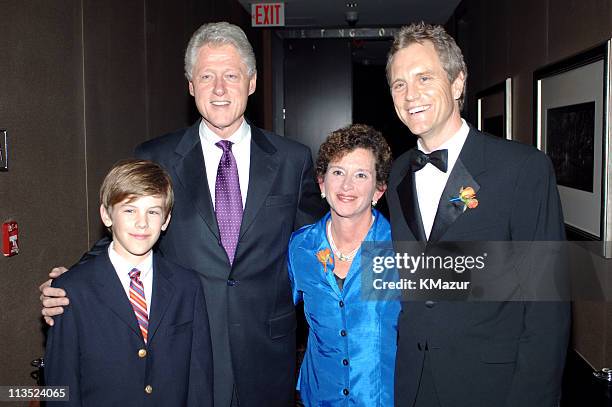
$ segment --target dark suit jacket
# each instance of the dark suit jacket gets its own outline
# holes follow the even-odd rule
[[[286,264],[287,245],[292,232],[302,225],[315,222],[321,212],[321,202],[313,175],[311,152],[304,145],[251,126],[251,153],[249,186],[235,259],[232,267],[220,242],[220,237],[209,189],[198,130],[199,120],[191,127],[147,142],[136,148],[136,156],[156,161],[169,172],[173,182],[175,203],[169,228],[160,240],[159,248],[167,258],[198,272],[204,288],[211,328],[215,375],[215,405],[224,407],[229,405],[235,384],[241,406],[288,406],[294,403],[296,322]]]
[[[557,405],[568,339],[569,323],[569,304],[557,302],[492,302],[446,301],[414,302],[404,302],[399,324],[395,395],[397,406],[412,406],[416,398],[424,358],[431,370],[438,398],[443,407],[475,406],[516,406],[551,407]],[[564,223],[552,165],[544,154],[532,147],[490,136],[471,128],[468,136],[442,195],[428,244],[435,242],[480,241],[564,241]],[[394,241],[425,240],[414,184],[414,175],[409,168],[411,150],[396,160],[390,177],[388,199]],[[460,187],[474,187],[479,203],[478,207],[464,211],[461,205],[454,205],[448,200],[459,195]]]
[[[53,286],[65,289],[70,299],[70,306],[66,307],[63,314],[55,318],[55,324],[49,331],[45,361],[45,382],[51,386],[69,386],[70,402],[47,402],[49,406],[190,406],[212,406],[212,355],[208,322],[202,288],[195,273],[168,262],[162,256],[154,255],[152,295],[149,324],[148,342],[145,344],[133,310],[106,252],[84,264],[79,265],[53,282]],[[153,386],[149,395],[144,390],[147,385]]]

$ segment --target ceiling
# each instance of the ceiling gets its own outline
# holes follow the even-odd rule
[[[425,21],[430,23],[445,24],[461,0],[325,0],[285,0],[285,26],[289,28],[306,27],[349,27],[346,15],[347,11],[356,11],[358,18],[355,27],[372,27],[401,26],[416,21]],[[250,15],[251,9],[251,3],[261,3],[272,2],[276,0],[238,0]]]

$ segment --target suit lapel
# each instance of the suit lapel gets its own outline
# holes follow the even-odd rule
[[[456,221],[458,217],[462,215],[465,207],[463,201],[454,202],[450,202],[450,200],[459,196],[459,192],[461,188],[470,186],[477,192],[480,186],[472,176],[460,159],[458,159],[450,175],[440,199],[434,222],[428,242],[437,242],[444,234],[451,225]]]
[[[158,255],[154,255],[154,271],[153,280],[151,309],[149,321],[148,342],[151,343],[156,332],[162,320],[174,294],[174,287],[170,280],[173,272],[160,261]]]
[[[416,240],[425,242],[426,238],[419,207],[415,181],[414,178],[414,172],[410,170],[409,164],[404,177],[397,187],[397,191],[404,218]],[[409,153],[413,154],[414,149]]]
[[[95,267],[96,272],[95,277],[96,281],[92,286],[94,291],[100,302],[104,304],[139,337],[143,338],[135,315],[129,300],[112,264],[108,256],[106,249],[104,252],[90,261],[95,263],[91,266]]]
[[[479,134],[474,129],[470,128],[470,131],[459,156],[453,168],[440,199],[433,226],[429,238],[428,242],[435,242],[439,241],[456,220],[464,213],[465,209],[463,202],[450,202],[451,199],[458,197],[461,189],[468,186],[473,188],[477,194],[480,186],[476,180],[477,176],[484,171],[484,146]]]
[[[177,146],[175,152],[182,157],[176,164],[174,168],[178,179],[190,196],[200,215],[217,240],[220,240],[218,227],[210,193],[203,156],[202,148],[199,135],[200,120],[190,128],[185,133],[181,141]]]
[[[253,222],[259,210],[273,187],[273,181],[280,166],[279,158],[275,154],[277,150],[267,139],[260,129],[251,125],[251,148],[250,157],[249,184],[246,202],[242,220],[239,239],[241,239]]]
[[[186,132],[175,151],[182,158],[178,160],[174,167],[178,179],[190,196],[201,217],[219,242],[220,238],[218,226],[210,193],[199,134],[200,120],[190,128]],[[275,177],[280,165],[279,159],[275,154],[277,150],[267,139],[260,129],[251,124],[251,144],[249,178],[249,185],[241,227],[239,239],[243,236],[253,222],[258,212],[273,186],[272,181]]]

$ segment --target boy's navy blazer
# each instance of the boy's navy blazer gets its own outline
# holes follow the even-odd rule
[[[531,406],[535,407],[557,405],[568,339],[570,315],[568,303],[548,302],[461,302],[409,301],[403,303],[398,325],[398,347],[396,367],[396,406],[412,406],[417,395],[424,360],[431,373],[440,406]],[[562,212],[553,169],[549,159],[541,152],[530,146],[497,138],[471,128],[443,192],[428,243],[469,241],[486,242],[521,241],[560,241],[565,239]],[[388,198],[393,241],[426,241],[419,209],[414,180],[414,172],[410,171],[410,150],[394,163],[388,186]],[[449,198],[458,197],[461,186],[475,188],[479,206],[467,210],[449,203]]]
[[[145,406],[212,406],[212,356],[206,306],[200,281],[194,272],[170,263],[158,254],[153,257],[153,282],[149,321],[148,342],[145,344],[129,300],[106,251],[85,263],[78,265],[54,281],[53,286],[65,288],[71,303],[50,329],[47,341],[45,376],[47,386],[70,386],[70,403],[57,402],[57,406]],[[150,385],[151,393],[144,391]]]

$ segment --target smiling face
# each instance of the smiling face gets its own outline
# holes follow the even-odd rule
[[[239,128],[243,120],[248,98],[256,89],[256,73],[252,77],[248,76],[247,68],[234,45],[224,45],[205,45],[200,48],[197,59],[192,72],[192,79],[189,83],[190,94],[194,96],[196,105],[206,124],[213,132],[223,138],[228,138]]]
[[[391,92],[397,115],[413,134],[418,136],[429,150],[435,149],[455,134],[461,126],[460,110],[458,102],[463,90],[464,76],[462,72],[451,84],[433,45],[429,40],[422,43],[414,43],[398,51],[393,57],[390,69]]]
[[[144,197],[128,198],[114,205],[108,210],[101,204],[100,209],[101,218],[105,226],[111,228],[113,236],[114,249],[120,256],[131,264],[137,265],[147,256],[158,239],[162,231],[166,230],[170,219],[170,214],[165,218],[163,210],[164,200],[159,196],[142,196]]]
[[[357,148],[338,159],[330,162],[324,177],[319,183],[321,191],[325,193],[333,215],[348,218],[358,219],[362,216],[370,216],[370,209],[372,200],[379,200],[385,191],[376,187],[376,176],[375,159],[372,152],[363,148]]]

